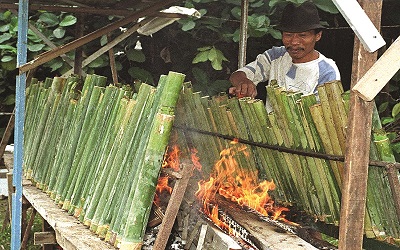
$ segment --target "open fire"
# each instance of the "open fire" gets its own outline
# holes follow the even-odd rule
[[[285,207],[276,206],[273,201],[268,192],[275,189],[275,185],[273,181],[269,181],[265,180],[260,183],[257,177],[257,173],[251,172],[239,167],[236,157],[240,154],[248,158],[246,146],[240,145],[233,140],[230,147],[223,150],[220,154],[220,160],[214,166],[213,170],[208,181],[203,180],[198,183],[198,190],[196,193],[197,198],[202,202],[202,210],[216,225],[232,234],[231,229],[227,223],[219,218],[218,207],[214,199],[217,193],[229,200],[234,202],[241,206],[257,211],[260,215],[269,217],[274,220],[278,220],[287,222],[282,212],[290,210]]]

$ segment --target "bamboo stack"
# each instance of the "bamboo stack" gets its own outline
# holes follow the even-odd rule
[[[83,83],[76,77],[47,79],[43,82],[33,81],[27,91],[27,107],[26,105],[24,171],[26,178],[31,179],[36,186],[49,194],[60,207],[76,217],[98,235],[121,249],[140,249],[152,204],[159,173],[172,128],[177,100],[184,80],[184,74],[172,72],[165,76],[161,76],[157,88],[143,83],[135,94],[129,86],[106,86],[106,77],[88,74]]]
[[[254,180],[273,180],[277,187],[271,194],[278,203],[290,203],[307,212],[312,216],[321,221],[338,225],[340,212],[341,186],[343,171],[343,162],[283,152],[263,147],[263,144],[325,154],[343,156],[345,146],[348,106],[348,100],[339,81],[333,81],[318,87],[319,96],[287,92],[274,81],[267,88],[267,94],[274,111],[268,114],[262,101],[245,98],[228,98],[223,92],[220,96],[200,97],[198,93],[193,93],[190,85],[186,85],[178,102],[177,115],[175,123],[177,134],[184,139],[181,130],[189,135],[194,146],[199,152],[200,161],[203,167],[203,173],[211,172],[213,165],[220,157],[213,152],[230,146],[230,138],[239,138],[238,145],[247,146],[246,154],[235,156],[240,168],[244,171],[252,171]],[[366,236],[373,238],[383,238],[388,236],[400,238],[400,222],[396,215],[393,196],[384,168],[371,166],[369,171],[367,209],[365,228]],[[375,160],[395,161],[389,149],[388,142],[381,128],[373,130],[374,140],[371,144],[371,154]],[[244,145],[246,141],[252,142]]]

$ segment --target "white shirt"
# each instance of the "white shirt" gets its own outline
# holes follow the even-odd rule
[[[317,86],[330,81],[336,80],[340,80],[340,73],[336,64],[332,59],[327,58],[319,52],[319,57],[312,61],[304,63],[293,63],[291,58],[284,46],[279,47],[274,47],[257,56],[256,60],[237,70],[242,71],[246,74],[247,78],[254,82],[256,85],[261,82],[276,80],[279,85],[288,91],[299,92],[306,94],[316,93]]]

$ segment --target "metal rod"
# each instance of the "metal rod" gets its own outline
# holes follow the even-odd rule
[[[246,65],[246,55],[247,39],[248,19],[248,10],[249,0],[242,0],[241,5],[241,13],[240,34],[239,48],[238,63],[238,67],[240,68]]]
[[[259,143],[239,138],[233,136],[225,135],[213,132],[201,130],[200,129],[190,128],[182,126],[174,125],[175,128],[198,133],[219,137],[225,139],[239,142],[245,144],[275,150],[282,152],[317,158],[326,160],[330,160],[344,162],[344,156],[333,155],[329,154],[299,150],[276,145],[271,145],[263,143]],[[389,165],[393,166],[398,169],[400,169],[400,163],[385,162],[385,161],[370,160],[369,165],[379,167],[386,167]]]
[[[24,139],[23,134],[25,114],[25,99],[26,77],[26,73],[21,73],[16,78],[16,90],[15,113],[14,153],[13,184],[16,190],[13,194],[12,211],[11,250],[19,250],[21,246],[21,227],[22,205],[22,174],[23,152],[23,143]],[[29,8],[29,0],[19,0],[18,23],[17,57],[17,67],[26,63],[27,59],[27,40]]]

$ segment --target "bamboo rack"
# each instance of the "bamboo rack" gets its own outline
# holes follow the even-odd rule
[[[47,193],[60,207],[76,217],[92,231],[120,249],[140,249],[152,204],[158,177],[172,128],[176,104],[185,76],[179,73],[171,72],[167,75],[161,76],[157,88],[143,83],[135,94],[129,86],[106,86],[106,78],[98,75],[88,75],[83,83],[76,77],[47,79],[43,82],[33,81],[27,91],[27,101],[25,127],[26,136],[24,143],[25,150],[24,173],[26,178],[32,180],[36,187]]]
[[[190,84],[186,84],[178,101],[175,129],[178,136],[181,130],[191,137],[194,147],[198,149],[205,176],[211,171],[214,163],[220,159],[214,152],[228,146],[235,137],[240,144],[247,146],[246,157],[240,156],[237,160],[241,169],[253,171],[254,179],[275,181],[277,188],[270,193],[278,203],[290,203],[303,210],[316,219],[331,224],[339,225],[341,190],[341,182],[344,164],[341,160],[312,156],[314,154],[339,156],[342,160],[345,145],[348,104],[347,93],[344,92],[340,81],[333,81],[318,87],[319,96],[287,92],[273,82],[267,88],[268,97],[274,111],[268,114],[262,101],[245,98],[230,98],[224,93],[218,96],[208,97],[192,91]],[[395,209],[394,199],[385,168],[370,165],[368,182],[367,212],[365,222],[365,233],[368,238],[384,239],[388,237],[400,238],[400,222]],[[380,124],[379,117],[376,113],[374,117],[373,141],[371,145],[371,161],[395,162],[387,137]],[[300,154],[294,151],[305,152]],[[294,150],[281,150],[282,148]]]
[[[230,147],[247,148],[234,156],[241,170],[247,172],[255,180],[270,180],[277,185],[271,194],[277,203],[292,204],[303,210],[316,219],[328,223],[338,225],[339,221],[343,162],[333,157],[319,157],[319,155],[344,157],[348,106],[347,95],[338,81],[326,83],[318,88],[319,96],[287,92],[274,83],[267,87],[268,97],[275,112],[267,113],[263,101],[246,98],[230,98],[224,93],[211,97],[194,92],[190,82],[183,83],[184,75],[171,72],[166,76],[161,76],[157,88],[143,83],[136,93],[127,86],[106,85],[106,78],[95,75],[88,75],[83,83],[75,77],[47,79],[43,82],[33,81],[27,91],[24,168],[25,177],[32,180],[36,186],[46,192],[60,207],[76,217],[100,237],[122,249],[140,249],[155,191],[155,187],[167,146],[177,144],[181,148],[194,147],[203,167],[201,173],[205,179],[209,176],[222,150]],[[396,212],[393,196],[385,169],[371,165],[369,173],[365,226],[366,237],[373,238],[400,237],[400,222]],[[370,160],[396,162],[388,145],[388,140],[379,121],[379,117],[375,112]],[[232,144],[233,138],[238,138],[238,144]]]

